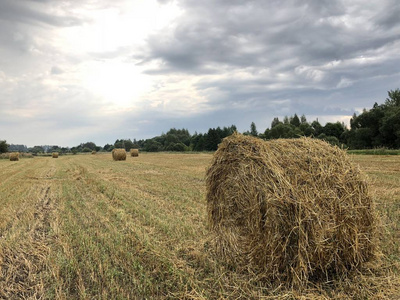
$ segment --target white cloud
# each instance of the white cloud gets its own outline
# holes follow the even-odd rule
[[[397,88],[400,77],[400,39],[399,2],[390,0],[377,2],[353,1],[235,1],[187,0],[165,1],[146,0],[134,1],[125,0],[107,1],[94,0],[70,1],[21,1],[0,1],[0,138],[15,143],[37,144],[54,143],[71,146],[89,139],[104,145],[118,138],[148,138],[174,127],[183,127],[199,131],[212,127],[236,124],[240,130],[246,130],[252,121],[268,127],[273,117],[294,114],[319,117],[320,120],[347,120],[358,107],[369,107],[376,101],[383,101],[387,90]]]

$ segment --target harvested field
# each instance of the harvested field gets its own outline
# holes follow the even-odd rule
[[[189,154],[141,153],[140,160],[135,160],[135,164],[128,163],[135,158],[128,157],[126,163],[113,163],[109,154],[62,156],[55,160],[42,157],[23,159],[16,163],[0,159],[0,299],[16,298],[69,299],[139,299],[147,298],[198,299],[400,299],[400,156],[351,156],[370,177],[370,191],[376,202],[376,208],[381,220],[380,235],[381,258],[360,270],[328,282],[321,282],[308,286],[301,292],[283,287],[274,287],[269,283],[247,275],[220,261],[210,245],[210,233],[207,227],[205,172],[212,159],[212,154]]]

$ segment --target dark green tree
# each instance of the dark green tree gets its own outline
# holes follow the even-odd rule
[[[271,134],[271,129],[267,128],[264,132],[261,138],[267,140],[272,139]],[[275,124],[274,128],[276,126]]]
[[[218,144],[221,142],[221,138],[219,134],[219,131],[221,131],[221,129],[218,130],[219,126],[217,129],[213,128],[211,128],[209,129],[207,134],[205,137],[205,150],[209,151],[213,151],[217,150],[218,146]]]
[[[400,106],[400,89],[396,89],[396,90],[393,91],[393,90],[388,91],[388,98],[386,98],[385,105],[388,106]]]
[[[43,147],[39,146],[35,146],[31,148],[30,151],[31,153],[36,154],[40,153],[44,153],[44,151]]]
[[[93,142],[85,142],[87,143],[82,143],[81,146],[82,149],[87,148],[91,150],[92,151],[96,150],[96,144]]]
[[[125,148],[125,145],[123,140],[121,139],[122,140],[117,139],[114,144],[114,147],[117,148]]]
[[[258,136],[258,132],[256,128],[256,126],[254,122],[252,122],[250,128],[250,135],[255,136],[253,137],[257,137]]]
[[[319,135],[318,138],[324,140],[329,143],[336,146],[340,146],[340,143],[338,138],[334,136],[327,136],[327,135],[323,133]]]
[[[300,120],[296,113],[295,113],[293,117],[290,120],[290,124],[296,127],[299,127],[300,125]]]
[[[221,136],[220,134],[221,139],[222,139],[233,134],[233,133],[237,131],[237,129],[235,125],[231,125],[230,127],[223,127],[221,134],[220,132]]]
[[[314,135],[317,136],[321,134],[322,132],[323,134],[323,128],[321,124],[319,123],[318,119],[316,120],[311,123],[311,127],[312,127],[314,131]]]
[[[129,152],[133,147],[134,144],[133,143],[131,140],[132,139],[125,139],[124,142],[125,150]]]
[[[103,147],[104,151],[109,152],[113,150],[114,149],[114,145],[108,144],[107,144]]]
[[[283,124],[287,125],[290,124],[290,121],[288,116],[285,116],[283,120]]]
[[[271,139],[286,138],[292,138],[297,137],[296,134],[295,128],[293,125],[287,124],[279,124],[270,129],[268,135]]]
[[[271,128],[272,128],[279,124],[283,124],[282,123],[280,120],[279,122],[279,118],[275,117],[271,123]]]
[[[151,152],[155,152],[162,151],[163,147],[163,145],[154,138],[153,139],[149,139],[145,141],[144,148],[145,151]]]
[[[8,150],[8,143],[7,145],[6,140],[1,140],[0,143],[0,153],[6,153]]]
[[[350,131],[347,138],[347,145],[352,149],[366,149],[371,148],[372,142],[372,141],[374,137],[370,128],[364,128],[359,128],[350,130]]]
[[[170,143],[166,149],[166,151],[176,151],[181,152],[185,151],[186,147],[186,145],[180,142],[176,143]]]
[[[193,151],[204,151],[205,149],[205,139],[203,134],[198,134],[197,132],[192,136],[190,146]]]
[[[309,137],[310,136],[314,135],[315,131],[314,130],[309,123],[305,122],[303,123],[301,123],[299,127],[298,127],[302,134],[301,135]]]
[[[387,110],[385,115],[382,120],[382,124],[380,128],[380,131],[382,135],[385,146],[392,148],[400,148],[400,106],[396,106]]]
[[[368,111],[364,109],[362,113],[358,117],[354,114],[350,121],[350,132],[347,136],[347,143],[350,148],[360,148],[364,149],[383,146],[385,144],[384,137],[382,133],[382,123],[385,115],[386,107],[383,105],[379,105],[375,103],[372,109]]]
[[[345,129],[342,123],[339,122],[333,123],[328,122],[323,128],[323,133],[327,136],[333,136],[337,138],[339,140]]]

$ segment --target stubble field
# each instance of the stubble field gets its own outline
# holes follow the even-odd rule
[[[205,189],[205,171],[211,159],[212,154],[170,154],[166,153],[148,154],[144,153],[137,157],[128,157],[126,161],[113,162],[110,154],[60,156],[56,159],[40,157],[13,162],[0,159],[0,299],[149,299],[160,298],[183,299],[216,299],[221,298],[244,299],[256,298],[275,299],[336,299],[400,299],[400,156],[352,156],[354,160],[369,177],[370,190],[377,203],[377,210],[381,219],[380,234],[381,255],[371,267],[348,278],[339,278],[334,282],[316,283],[302,292],[294,291],[260,282],[248,275],[236,273],[234,269],[219,262],[213,253],[207,228]]]

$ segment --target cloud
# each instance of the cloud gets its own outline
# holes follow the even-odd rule
[[[212,100],[217,107],[223,100],[225,106],[234,106],[241,102],[243,107],[263,103],[268,107],[268,102],[275,101],[277,89],[282,94],[290,94],[289,101],[301,101],[301,95],[314,93],[318,90],[336,91],[345,89],[355,85],[362,85],[362,81],[371,80],[378,76],[382,77],[399,76],[399,55],[396,51],[399,45],[399,30],[393,30],[399,26],[399,22],[390,11],[398,11],[400,5],[394,1],[388,1],[384,3],[372,3],[340,1],[217,1],[179,1],[185,13],[162,31],[149,37],[146,55],[143,55],[143,61],[152,63],[146,71],[150,74],[180,74],[200,78],[196,86],[201,94],[201,89],[210,90],[221,98]],[[345,93],[342,99],[337,99],[337,106],[348,105]]]
[[[50,73],[53,75],[58,75],[64,73],[64,72],[61,68],[57,66],[53,66],[51,69]]]
[[[18,22],[31,25],[37,24],[42,24],[54,26],[74,26],[82,24],[82,20],[75,16],[71,16],[68,4],[54,5],[52,1],[35,1],[23,0],[21,1],[4,1],[0,2],[0,19],[12,22]],[[53,9],[49,10],[49,5]]]
[[[102,145],[118,138],[148,138],[174,127],[182,127],[201,132],[211,127],[237,125],[240,130],[247,130],[253,120],[262,132],[274,118],[295,113],[330,121],[344,120],[364,107],[371,107],[375,101],[383,101],[388,90],[397,88],[400,77],[400,21],[397,17],[400,11],[400,4],[394,0],[375,2],[335,0],[314,1],[210,0],[180,0],[112,1],[86,0],[78,1],[0,1],[0,137],[15,143],[57,143],[71,146],[89,139]]]

